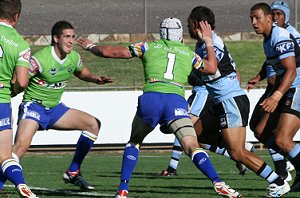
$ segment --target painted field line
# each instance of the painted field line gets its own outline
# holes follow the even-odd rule
[[[62,193],[68,195],[80,195],[87,196],[104,197],[112,197],[116,194],[109,194],[93,192],[76,192],[69,190],[53,189],[44,188],[38,187],[34,187],[30,186],[30,189],[34,191],[34,190],[39,191],[44,191],[56,193]],[[3,185],[6,187],[13,188],[16,186],[12,185]]]

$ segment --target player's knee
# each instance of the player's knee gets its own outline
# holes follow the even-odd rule
[[[20,159],[25,155],[29,148],[29,146],[24,142],[20,142],[20,141],[16,143],[15,144],[13,147],[13,151],[14,155],[18,157]]]
[[[293,140],[289,138],[282,136],[276,136],[275,139],[275,144],[283,151],[289,152],[284,148],[288,148]]]
[[[88,129],[87,130],[93,134],[96,135],[98,135],[101,127],[101,123],[100,120],[95,117],[92,117],[92,118],[89,123]]]

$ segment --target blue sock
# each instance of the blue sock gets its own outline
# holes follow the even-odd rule
[[[17,186],[20,184],[25,184],[25,180],[24,179],[22,169],[20,164],[14,159],[7,159],[9,160],[5,160],[2,164],[1,167],[3,171],[4,176],[9,180],[16,186]]]
[[[2,169],[0,166],[0,192],[2,190],[4,185],[7,180],[7,179],[4,175],[2,171]]]
[[[219,177],[208,157],[207,153],[199,149],[198,149],[194,151],[192,155],[192,160],[198,169],[212,181],[212,183],[218,182],[222,182],[222,181]]]
[[[296,171],[300,171],[300,144],[296,144],[293,149],[289,152],[288,157],[295,167]]]
[[[118,190],[127,190],[127,192],[129,188],[128,185],[130,179],[133,171],[137,163],[139,152],[139,145],[136,145],[128,143],[124,151],[123,158],[122,167],[121,180],[120,185]]]
[[[94,142],[97,138],[97,136],[89,132],[85,131],[83,131],[77,142],[76,149],[73,159],[69,168],[70,173],[71,172],[75,172],[79,170],[84,158],[90,150],[94,143]]]

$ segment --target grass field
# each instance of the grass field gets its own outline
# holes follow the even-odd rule
[[[97,152],[93,151],[87,156],[81,169],[84,175],[97,189],[92,192],[81,192],[78,187],[63,182],[62,175],[68,166],[72,157],[71,153],[62,154],[54,153],[28,153],[21,163],[25,172],[25,176],[29,185],[31,186],[33,191],[41,198],[90,197],[113,197],[118,187],[122,157],[122,153]],[[162,152],[146,152],[142,150],[140,156],[139,161],[132,178],[130,182],[130,192],[129,197],[152,198],[216,198],[221,196],[216,195],[209,180],[193,166],[188,157],[182,156],[178,170],[178,176],[164,178],[159,176],[159,173],[166,168],[169,162],[170,152],[166,151]],[[234,162],[221,156],[209,152],[210,158],[221,178],[232,187],[240,192],[247,198],[265,197],[266,189],[268,185],[266,181],[257,176],[251,170],[244,176],[239,175]],[[0,194],[0,197],[6,197],[13,198],[18,197],[11,183],[7,183],[4,189]],[[269,154],[265,151],[256,151],[257,154],[262,156],[271,166]],[[300,193],[289,193],[286,197],[300,197]]]
[[[109,88],[118,87],[119,89],[123,87],[139,88],[144,85],[143,69],[141,61],[137,57],[129,60],[115,59],[107,59],[95,56],[89,52],[82,50],[79,46],[75,46],[75,50],[76,50],[81,54],[83,61],[84,65],[88,67],[91,71],[97,75],[106,75],[111,77],[114,79],[114,83],[106,85],[100,86],[102,88]],[[237,42],[227,42],[226,44],[232,56],[237,63],[237,67],[241,74],[242,85],[244,84],[259,71],[261,66],[264,61],[264,53],[262,47],[262,42],[254,42],[241,41]],[[80,81],[75,77],[71,79],[67,88],[78,87],[99,87],[92,83],[87,83]],[[32,51],[34,52],[43,47],[33,46]],[[101,43],[101,45],[109,44],[112,45],[119,45],[121,44],[112,43]],[[186,43],[193,49],[194,49],[194,43]],[[123,43],[120,45],[127,46],[129,43]]]

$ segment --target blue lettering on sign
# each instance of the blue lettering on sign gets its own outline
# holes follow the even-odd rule
[[[279,54],[283,54],[289,52],[294,51],[294,43],[290,41],[286,42],[283,42],[276,45],[276,50]]]

